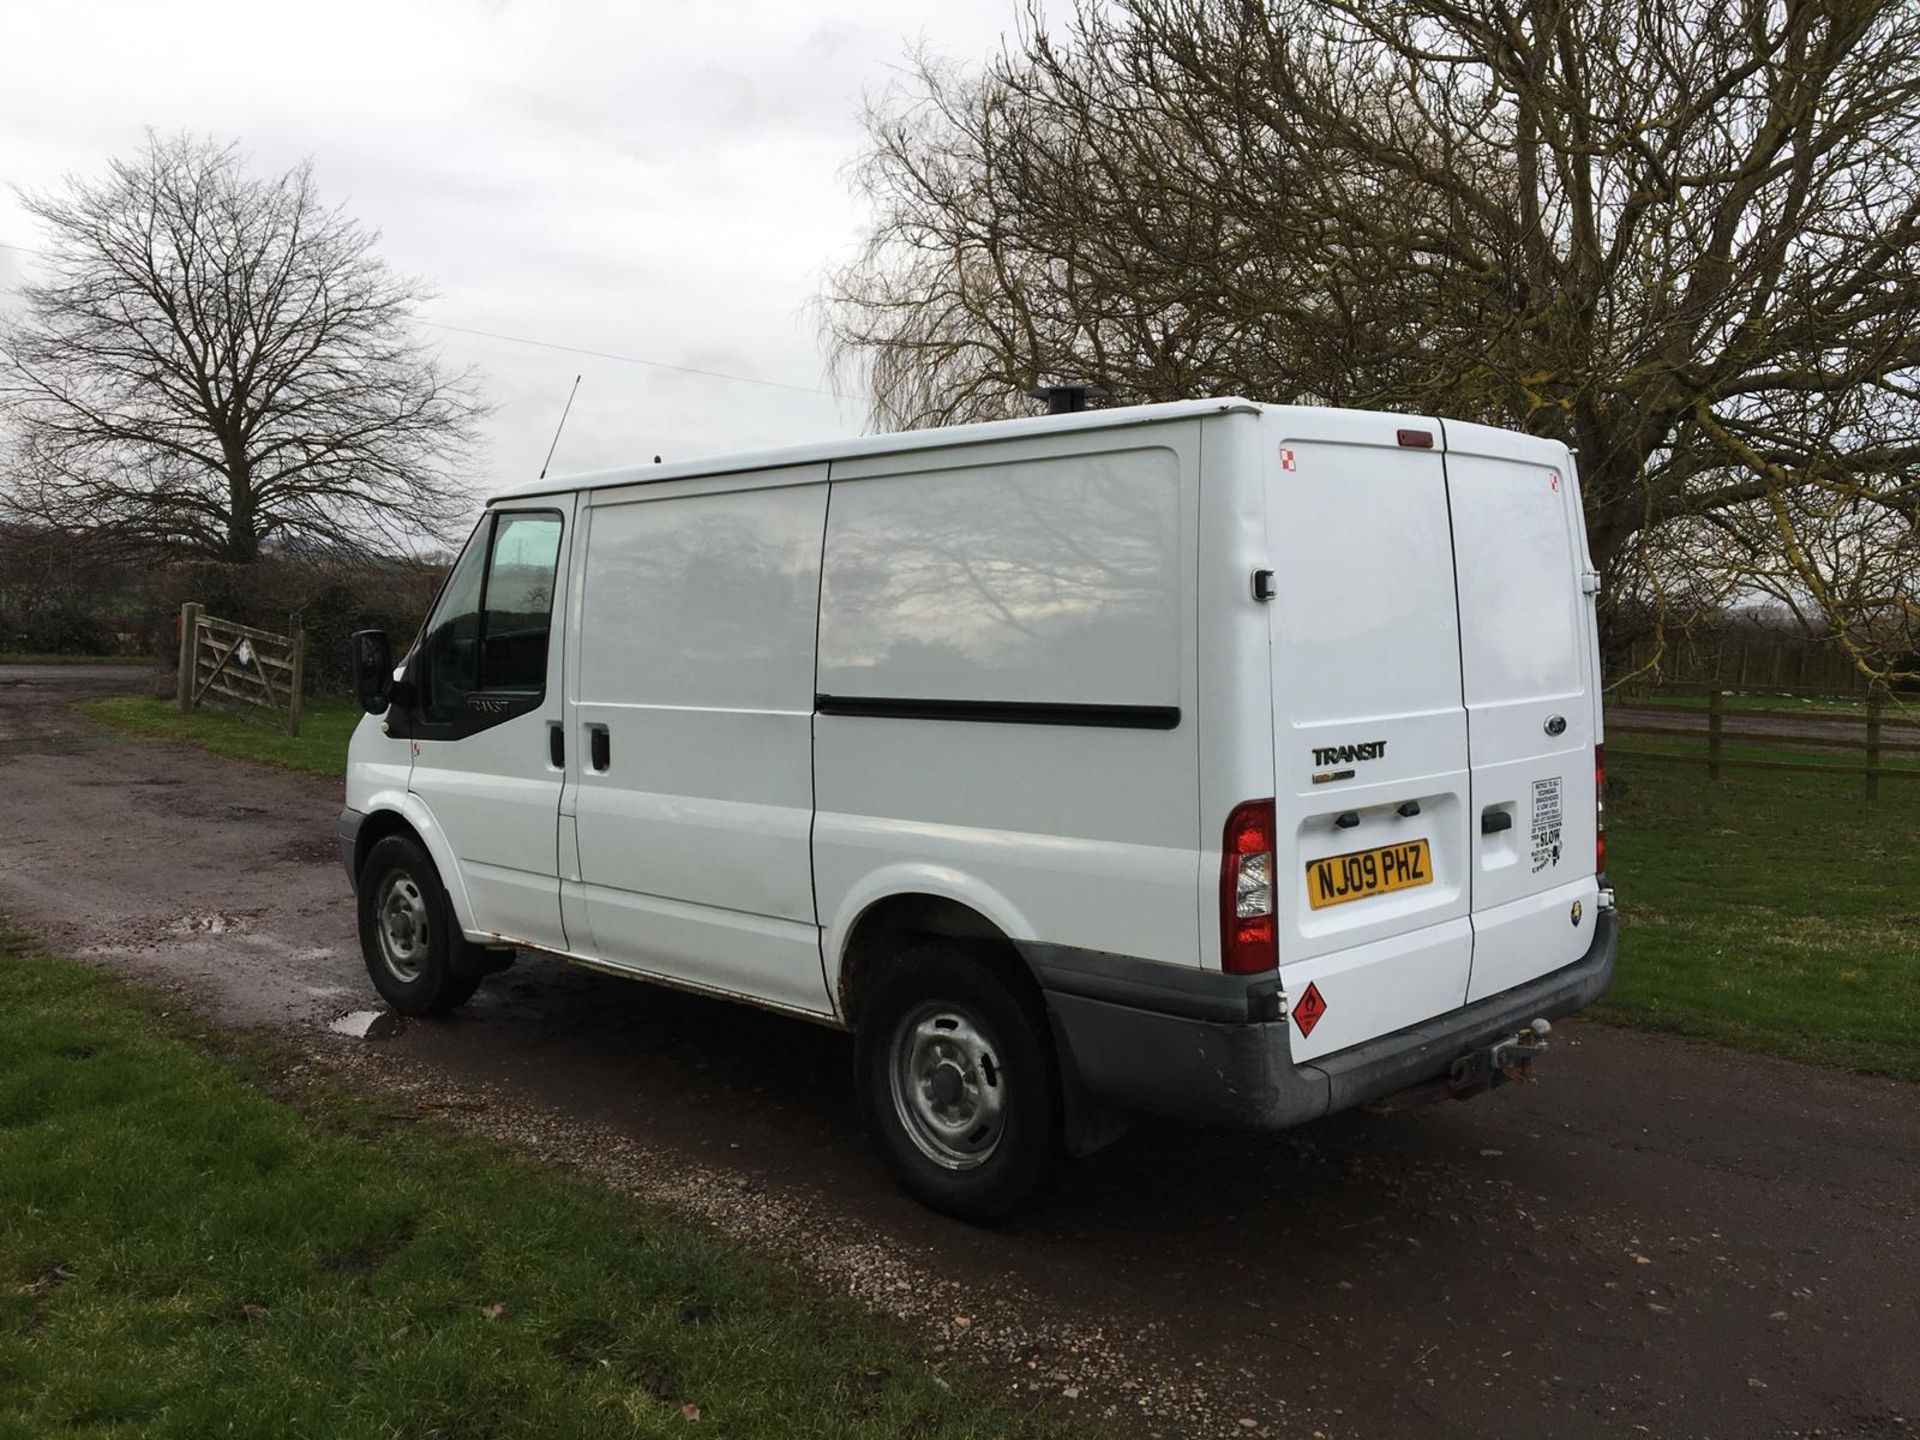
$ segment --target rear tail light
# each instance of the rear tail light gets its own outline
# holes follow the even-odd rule
[[[1605,780],[1604,745],[1594,746],[1594,766],[1596,815],[1596,875],[1605,871],[1606,849],[1604,785]]]
[[[1246,801],[1233,809],[1226,823],[1222,850],[1220,904],[1222,969],[1228,973],[1242,974],[1269,971],[1277,965],[1274,874],[1275,854],[1275,805],[1272,799]]]

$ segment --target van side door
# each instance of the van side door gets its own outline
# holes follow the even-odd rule
[[[409,788],[425,806],[456,860],[472,912],[468,924],[487,935],[553,949],[568,948],[558,900],[557,827],[563,772],[555,742],[562,718],[563,596],[573,498],[489,510],[450,575],[407,666],[412,698],[390,722],[390,733],[409,735],[415,748]]]
[[[675,979],[818,1015],[829,1010],[821,969],[809,843],[813,814],[812,744],[815,640],[821,552],[827,505],[825,464],[748,475],[646,484],[592,493],[586,519],[570,743],[574,763],[565,806],[578,840],[578,878],[565,884],[569,914],[583,914],[592,938],[575,949],[638,973]]]

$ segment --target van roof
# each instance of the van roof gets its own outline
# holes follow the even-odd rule
[[[498,492],[491,498],[499,500],[768,469],[940,447],[990,442],[1057,432],[1103,429],[1236,412],[1257,413],[1270,408],[1236,396],[1094,410],[850,438],[664,464],[638,465],[523,483]]]

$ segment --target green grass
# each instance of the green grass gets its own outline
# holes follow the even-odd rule
[[[100,972],[0,941],[0,1437],[406,1436],[411,1437],[976,1437],[1062,1435],[1055,1421],[998,1403],[965,1374],[938,1375],[903,1341],[843,1300],[821,1297],[784,1271],[694,1227],[590,1184],[341,1095],[306,1093],[296,1109],[261,1092],[272,1052],[237,1052],[157,1013],[154,1002]]]
[[[308,699],[303,706],[300,735],[293,739],[263,724],[205,708],[184,715],[169,701],[145,697],[116,697],[80,702],[81,712],[114,728],[141,735],[187,743],[226,756],[335,778],[345,774],[347,743],[362,713],[355,703],[329,699]]]
[[[45,652],[22,652],[0,651],[0,666],[17,665],[102,665],[125,666],[155,666],[156,662],[151,655],[91,655]]]
[[[1866,804],[1860,777],[1726,770],[1718,783],[1708,780],[1705,768],[1609,755],[1609,872],[1623,911],[1621,958],[1612,990],[1594,1013],[1601,1019],[1701,1037],[1740,1048],[1911,1080],[1920,1079],[1920,780],[1884,779],[1878,804]],[[1729,744],[1727,754],[1809,763],[1859,758]],[[1656,736],[1635,735],[1632,748],[1666,748]]]

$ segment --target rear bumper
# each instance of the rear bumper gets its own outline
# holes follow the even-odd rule
[[[1617,952],[1617,912],[1610,908],[1597,911],[1593,942],[1583,958],[1562,969],[1473,1004],[1302,1065],[1292,1062],[1287,1019],[1214,1018],[1194,1013],[1200,1007],[1177,998],[1171,1006],[1153,1005],[1145,994],[1122,998],[1084,993],[1091,987],[1049,955],[1030,956],[1045,992],[1058,1047],[1086,1099],[1107,1107],[1236,1128],[1279,1130],[1438,1078],[1463,1054],[1501,1039],[1535,1018],[1556,1019],[1583,1009],[1605,992],[1611,980]],[[1258,1015],[1257,999],[1238,1002]]]

